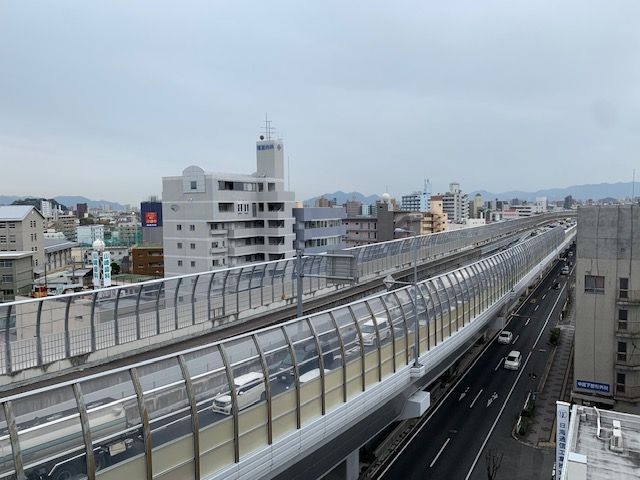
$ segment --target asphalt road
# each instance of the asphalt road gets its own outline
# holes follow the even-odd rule
[[[558,262],[510,320],[504,330],[512,331],[514,339],[512,345],[502,345],[493,340],[428,418],[425,424],[409,441],[382,475],[383,479],[487,479],[483,451],[488,441],[507,457],[512,451],[521,453],[524,446],[511,437],[511,430],[530,388],[534,389],[543,373],[550,350],[547,344],[548,332],[555,324],[567,294],[565,285],[567,277],[559,274],[564,262]],[[554,457],[537,451],[525,455],[534,459],[528,462],[534,473],[540,471],[540,476],[529,476],[516,465],[510,476],[503,469],[497,478],[549,478]],[[519,371],[503,369],[504,358],[512,349],[522,353],[522,362]],[[555,282],[560,282],[560,290],[552,289]]]

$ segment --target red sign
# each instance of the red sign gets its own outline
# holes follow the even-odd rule
[[[158,221],[158,217],[157,212],[146,212],[145,215],[145,226],[152,227],[158,226],[157,225]]]

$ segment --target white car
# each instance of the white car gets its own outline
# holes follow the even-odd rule
[[[511,344],[513,339],[513,333],[509,331],[504,330],[499,334],[498,339],[498,343],[503,344]]]
[[[570,270],[569,267],[570,266],[564,266],[561,271],[561,275],[569,275]]]
[[[376,329],[376,325],[381,342],[390,337],[391,335],[391,331],[388,319],[384,317],[374,317],[374,320],[369,320],[364,322],[361,327],[362,336],[364,345],[377,345]],[[375,325],[373,324],[375,319]]]
[[[504,361],[504,368],[512,370],[518,370],[520,366],[521,362],[521,353],[515,350],[510,352],[507,356]]]
[[[264,378],[262,373],[256,372],[250,372],[234,378],[234,383],[237,396],[238,410],[242,410],[258,402],[264,398],[265,391]],[[231,393],[223,393],[215,397],[212,404],[212,411],[230,415],[233,409]]]

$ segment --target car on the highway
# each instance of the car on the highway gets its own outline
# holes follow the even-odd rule
[[[564,266],[561,271],[561,274],[564,275],[568,275],[570,271],[569,266]]]
[[[373,320],[368,320],[363,323],[361,328],[363,345],[377,345],[376,326],[379,334],[380,342],[382,342],[391,336],[391,331],[388,319],[384,317],[375,316]]]
[[[511,344],[513,339],[513,333],[509,331],[504,330],[499,334],[498,339],[498,343],[503,344]]]
[[[513,350],[507,356],[504,361],[504,368],[512,370],[518,370],[520,366],[521,362],[521,352]]]
[[[238,409],[242,410],[258,402],[263,399],[265,394],[264,377],[262,373],[256,372],[250,372],[234,378],[234,384],[236,391]],[[230,415],[233,409],[231,392],[220,394],[214,398],[211,409],[215,412]]]
[[[559,290],[560,288],[560,283],[558,282],[556,282],[554,283],[552,288],[556,290]]]

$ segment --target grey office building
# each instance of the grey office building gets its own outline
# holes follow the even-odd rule
[[[293,213],[296,220],[295,226],[296,238],[296,248],[302,250],[306,254],[328,252],[326,251],[345,248],[346,226],[342,223],[346,216],[346,211],[345,207],[333,207],[329,208],[317,207],[307,207],[303,208],[294,208]]]
[[[618,408],[637,411],[640,406],[640,235],[640,205],[618,205],[585,207],[579,208],[578,217],[575,300],[576,306],[576,321],[573,394],[574,400],[614,405]]]
[[[250,175],[219,173],[208,173],[198,166],[190,166],[179,176],[163,178],[162,209],[165,277],[205,271],[253,262],[275,260],[292,257],[295,253],[294,246],[293,216],[294,194],[284,190],[283,143],[281,139],[261,139],[256,143],[257,155],[257,171]]]

